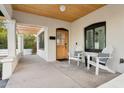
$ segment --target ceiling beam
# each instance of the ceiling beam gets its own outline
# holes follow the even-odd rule
[[[39,26],[27,25],[22,24],[22,25],[17,24],[16,29],[18,33],[25,34],[35,34],[40,31],[42,27]]]

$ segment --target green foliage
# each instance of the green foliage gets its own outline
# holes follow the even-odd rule
[[[3,20],[0,20],[0,49],[7,49],[7,30],[5,24]],[[31,35],[24,35],[24,48],[27,49],[32,49],[35,45],[36,44],[35,41],[35,36]],[[17,47],[17,35],[16,37],[16,49]]]
[[[0,49],[7,49],[7,30],[5,26],[5,24],[3,20],[0,20]]]
[[[24,35],[24,48],[27,49],[32,49],[34,47],[35,41],[35,36],[31,35]]]

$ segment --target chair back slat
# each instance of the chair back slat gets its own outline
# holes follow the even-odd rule
[[[113,53],[113,48],[111,47],[107,47],[103,49],[102,53],[106,53],[111,54]]]
[[[99,52],[98,57],[106,57],[106,58],[102,58],[98,59],[101,61],[99,62],[105,65],[106,65],[106,63],[112,58],[107,58],[108,57],[112,57],[113,49],[113,48],[109,46],[110,47],[107,47],[103,49],[102,53],[100,53]]]

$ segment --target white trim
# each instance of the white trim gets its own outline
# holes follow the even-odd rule
[[[3,14],[4,15],[6,19],[11,20],[12,15],[10,14],[9,13],[8,9],[4,6],[6,5],[0,4],[0,9]],[[9,6],[10,10],[11,10],[12,10],[11,6],[10,8]],[[9,11],[11,12],[13,11]]]
[[[48,61],[48,40],[49,42],[48,35],[48,27],[45,27],[39,31],[36,36],[37,38],[37,55],[38,55],[45,60]],[[40,49],[39,48],[39,37],[40,33],[41,33],[44,32],[44,36],[45,44],[44,50]]]
[[[40,34],[44,31],[48,31],[48,27],[43,26],[39,32],[38,31],[36,36],[40,36],[38,35]]]

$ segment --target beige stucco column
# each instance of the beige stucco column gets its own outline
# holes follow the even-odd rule
[[[7,24],[8,36],[8,57],[15,57],[16,55],[16,24],[15,20],[9,20]]]
[[[2,79],[8,79],[12,74],[12,73],[14,70],[17,64],[18,59],[16,59],[16,22],[13,20],[7,20],[6,23],[7,29],[8,35],[7,33],[8,39],[8,57],[4,58],[1,60],[2,66]]]
[[[36,40],[37,38],[36,42],[37,40],[37,50],[39,50],[39,36],[37,34]]]
[[[24,45],[24,41],[23,34],[18,34],[18,52],[22,54],[21,55],[23,54]]]

